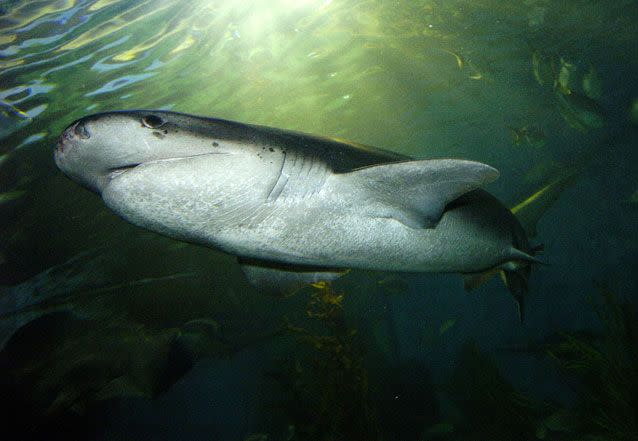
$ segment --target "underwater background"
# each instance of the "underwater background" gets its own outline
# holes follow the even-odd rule
[[[173,440],[550,440],[589,441],[638,440],[638,27],[638,2],[626,0],[433,0],[411,1],[268,0],[85,0],[0,0],[0,394],[10,406],[0,416],[4,433],[19,432],[18,439]],[[421,158],[456,157],[482,161],[500,170],[500,178],[487,188],[512,209],[533,205],[541,214],[533,241],[543,245],[542,265],[533,269],[523,324],[518,321],[515,303],[498,277],[467,294],[458,275],[354,271],[330,285],[311,286],[285,298],[265,297],[246,282],[233,256],[172,240],[133,226],[110,212],[96,195],[76,185],[55,168],[52,151],[58,136],[73,120],[95,112],[137,108],[169,110],[216,117],[346,139]]]

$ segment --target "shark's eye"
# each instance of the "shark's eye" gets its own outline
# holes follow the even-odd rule
[[[141,121],[143,125],[144,126],[150,128],[154,128],[153,129],[161,127],[165,122],[159,117],[155,115],[147,115],[143,117]]]

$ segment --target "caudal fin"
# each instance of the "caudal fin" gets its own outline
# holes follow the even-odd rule
[[[521,324],[524,319],[524,299],[528,292],[528,282],[531,271],[532,264],[546,264],[533,256],[542,250],[542,245],[531,249],[529,254],[514,248],[510,251],[511,259],[497,267],[493,268],[481,273],[467,274],[464,275],[464,285],[466,290],[470,291],[478,287],[489,280],[496,274],[500,274],[501,279],[516,302],[518,315]]]
[[[513,271],[502,271],[501,276],[505,285],[516,302],[518,315],[520,322],[523,323],[524,319],[524,300],[528,292],[528,279],[531,267],[527,265],[526,267]]]

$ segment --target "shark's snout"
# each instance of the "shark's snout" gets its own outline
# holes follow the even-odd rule
[[[87,127],[86,122],[82,120],[78,120],[66,128],[60,136],[56,144],[54,153],[56,161],[61,160],[66,151],[67,151],[73,148],[75,144],[90,138],[91,134]]]
[[[78,120],[65,129],[60,138],[60,142],[71,141],[81,139],[90,139],[91,135],[84,120]]]
[[[79,138],[82,139],[88,139],[92,136],[88,129],[85,121],[82,120],[77,122],[70,128],[74,135]]]

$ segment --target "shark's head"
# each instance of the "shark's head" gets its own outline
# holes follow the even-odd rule
[[[64,130],[55,149],[55,163],[68,177],[100,195],[107,207],[130,222],[171,237],[200,243],[210,239],[208,226],[213,218],[226,219],[225,213],[233,213],[235,200],[245,205],[248,198],[262,201],[274,185],[282,158],[273,151],[266,152],[258,130],[248,130],[246,125],[218,119],[205,118],[164,111],[137,110],[96,114],[77,120]]]
[[[56,164],[68,177],[90,189],[99,193],[111,179],[126,170],[154,161],[223,152],[232,147],[228,140],[233,138],[233,129],[225,121],[194,117],[174,112],[136,110],[102,113],[88,116],[74,122],[66,128],[60,137],[55,148],[54,156]]]

